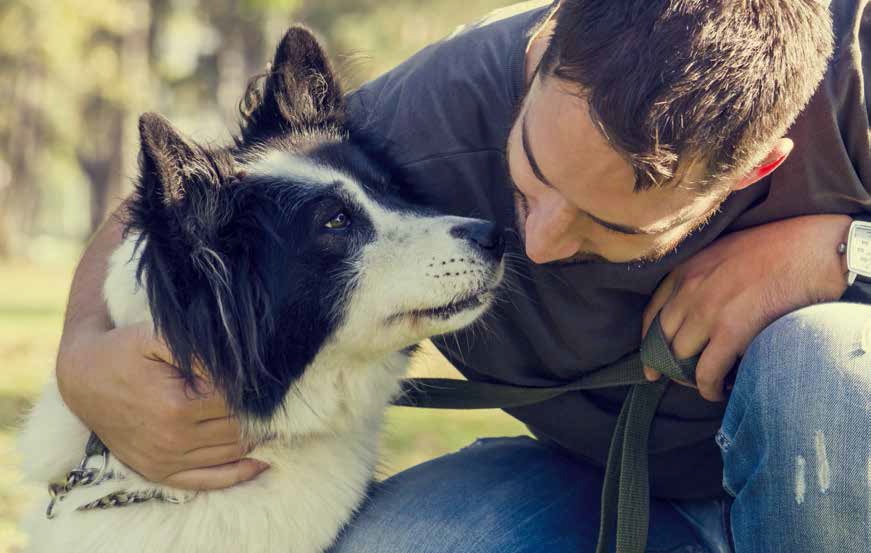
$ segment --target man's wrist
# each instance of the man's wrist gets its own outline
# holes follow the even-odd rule
[[[55,376],[61,396],[69,407],[76,394],[71,393],[78,383],[84,380],[82,371],[85,367],[81,360],[83,345],[86,341],[94,339],[109,330],[106,326],[104,317],[98,314],[78,318],[74,321],[68,321],[61,340],[55,365]]]
[[[834,215],[830,217],[832,228],[832,232],[825,232],[826,239],[825,250],[825,256],[819,265],[821,269],[824,269],[829,275],[826,280],[832,283],[833,288],[839,291],[838,295],[842,294],[847,287],[847,269],[846,258],[841,252],[841,244],[846,240],[852,220],[848,215]]]
[[[859,221],[871,223],[871,213],[863,213],[850,215],[850,222],[844,235],[842,241],[839,245],[838,251],[841,256],[842,269],[848,284],[852,284],[849,278],[850,270],[848,261],[849,259],[849,254],[848,250],[850,246],[849,237],[854,222]]]

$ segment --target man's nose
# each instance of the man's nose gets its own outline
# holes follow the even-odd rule
[[[573,230],[574,218],[568,216],[559,206],[553,205],[550,210],[542,206],[536,206],[545,209],[533,210],[526,221],[525,246],[527,256],[535,263],[542,264],[570,257],[578,252],[580,245],[580,241]]]

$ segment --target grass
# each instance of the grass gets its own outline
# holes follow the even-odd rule
[[[14,429],[52,370],[61,331],[63,313],[73,268],[72,264],[41,265],[0,263],[0,553],[10,553],[24,544],[24,537],[17,529],[16,523],[29,501],[45,496],[45,491],[23,483],[14,450]],[[461,448],[478,437],[516,435],[527,433],[523,425],[499,411],[458,412],[400,408],[392,408],[388,411],[386,428],[383,437],[379,477],[384,477],[424,461]],[[427,345],[415,361],[412,372],[416,376],[459,376],[431,345]]]

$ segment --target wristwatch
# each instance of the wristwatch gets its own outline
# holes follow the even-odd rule
[[[843,251],[846,255],[848,273],[847,277],[848,285],[852,285],[857,281],[871,283],[871,220],[863,220],[868,218],[861,215],[859,219],[855,218],[849,229],[847,240],[842,246]]]

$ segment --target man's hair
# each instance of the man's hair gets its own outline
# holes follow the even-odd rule
[[[664,185],[677,176],[678,167],[701,161],[706,164],[706,177],[692,187],[704,192],[725,175],[748,171],[761,161],[777,139],[784,135],[811,97],[825,72],[833,45],[831,16],[822,0],[561,0],[555,12],[555,32],[539,67],[543,75],[554,76],[580,87],[580,95],[589,102],[590,114],[611,144],[629,160],[636,173],[636,192]]]

